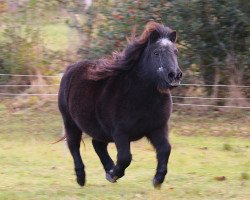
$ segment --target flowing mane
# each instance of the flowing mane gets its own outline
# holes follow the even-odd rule
[[[146,47],[149,41],[155,39],[153,38],[157,36],[162,38],[167,37],[172,31],[171,29],[161,24],[152,21],[148,22],[144,30],[140,36],[136,37],[135,34],[135,28],[131,35],[129,39],[129,43],[127,47],[121,52],[113,52],[111,56],[97,60],[93,61],[89,61],[85,63],[86,71],[86,78],[90,80],[100,80],[112,76],[114,76],[124,71],[127,71],[131,69],[139,59],[141,54]]]

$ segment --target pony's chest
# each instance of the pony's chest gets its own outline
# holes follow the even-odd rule
[[[119,124],[119,128],[120,130],[124,130],[129,136],[131,141],[134,141],[139,139],[151,132],[161,127],[165,126],[167,122],[169,117],[168,116],[167,110],[164,110],[163,107],[159,107],[153,108],[153,105],[151,108],[147,107],[141,110],[140,109],[136,110],[133,110],[127,117],[125,116],[121,119],[121,123]]]
[[[139,107],[130,112],[133,113],[133,112],[135,113],[131,115],[131,118],[135,117],[134,118],[137,124],[145,127],[149,127],[151,126],[153,127],[164,123],[168,120],[170,108],[165,104],[157,105],[151,104],[143,107]]]
[[[124,107],[124,109],[119,109],[117,115],[118,116],[115,121],[119,122],[119,124],[122,128],[127,129],[130,134],[142,134],[149,131],[165,125],[167,122],[169,118],[171,109],[171,105],[164,101],[162,102],[146,102],[145,100],[145,102],[138,105]]]
[[[136,90],[135,88],[125,95],[120,92],[120,90],[116,90],[114,86],[112,89],[108,88],[109,93],[105,93],[101,95],[99,100],[97,103],[97,110],[96,114],[99,122],[103,128],[109,132],[115,130],[121,130],[130,134],[140,134],[158,127],[165,125],[169,117],[171,110],[171,99],[170,95],[161,96],[151,92],[140,90]],[[110,91],[112,91],[112,95],[110,95]]]

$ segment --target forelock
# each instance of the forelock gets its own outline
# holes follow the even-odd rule
[[[172,45],[172,42],[167,38],[161,38],[156,42],[158,43],[162,46],[168,46]]]

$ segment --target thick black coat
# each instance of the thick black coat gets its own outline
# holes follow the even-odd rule
[[[114,182],[123,176],[126,168],[130,164],[132,157],[130,150],[130,141],[134,141],[146,136],[156,149],[158,162],[156,173],[154,180],[154,186],[158,186],[162,183],[167,172],[167,164],[171,149],[168,139],[168,128],[167,124],[172,108],[172,101],[170,93],[170,89],[180,80],[182,75],[177,63],[175,42],[176,38],[176,32],[162,25],[151,22],[146,27],[142,35],[138,38],[134,38],[127,48],[121,53],[117,53],[108,59],[102,59],[95,61],[83,61],[72,65],[68,67],[62,78],[59,93],[59,108],[63,118],[65,129],[65,135],[69,148],[74,160],[76,174],[78,183],[83,186],[85,182],[85,174],[84,167],[79,150],[82,132],[86,133],[93,138],[92,142],[95,150],[100,158],[106,172],[106,177],[109,181]],[[118,151],[116,164],[114,164],[107,151],[107,146],[109,142],[115,142]]]
[[[172,106],[171,96],[169,91],[165,93],[161,93],[140,79],[140,77],[135,76],[133,71],[127,73],[125,78],[123,74],[117,76],[104,79],[99,81],[87,80],[84,78],[85,62],[83,61],[69,67],[63,76],[59,93],[59,107],[64,117],[68,120],[72,120],[79,129],[83,132],[98,140],[105,142],[113,142],[112,134],[119,132],[129,135],[130,141],[138,140],[152,131],[158,128],[165,126],[169,118]]]

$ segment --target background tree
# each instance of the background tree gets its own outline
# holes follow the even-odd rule
[[[56,57],[53,52],[46,47],[43,41],[41,28],[50,20],[54,18],[53,9],[58,3],[55,1],[45,2],[38,0],[29,0],[27,1],[2,1],[1,5],[4,5],[5,10],[1,14],[1,20],[4,22],[1,26],[2,39],[0,44],[1,52],[0,56],[1,64],[1,72],[17,74],[49,74],[54,73],[54,68],[50,69],[49,64],[50,66],[52,59]],[[24,83],[32,84],[33,81],[37,82],[34,78],[26,77],[20,77],[13,80],[16,83]],[[1,77],[0,81],[7,81],[10,77]],[[44,13],[45,9],[47,12],[46,16]],[[42,81],[40,77],[40,81]]]
[[[180,31],[182,42],[188,48],[183,48],[184,52],[183,53],[190,56],[188,60],[198,65],[201,76],[205,84],[224,84],[241,85],[248,75],[249,73],[249,25],[248,21],[249,17],[249,6],[245,6],[250,2],[237,0],[229,1],[223,1],[225,0],[215,1],[211,0],[207,1],[173,1],[170,5],[169,12],[162,12],[162,18],[165,23],[171,23]],[[225,89],[216,87],[212,88],[207,87],[206,90],[207,95],[220,96],[227,96]],[[246,96],[247,91],[241,91],[237,88],[231,88],[228,90],[229,96],[236,97],[242,97]],[[239,101],[244,105],[247,103],[244,101]],[[233,103],[240,103],[238,101]]]
[[[152,20],[165,24],[178,31],[178,45],[180,50],[179,63],[185,74],[183,82],[191,83],[245,85],[250,85],[249,54],[249,36],[250,26],[248,21],[250,17],[250,3],[246,0],[234,0],[230,1],[222,0],[210,0],[206,1],[200,0],[152,1],[126,0],[122,1],[80,0],[54,0],[50,1],[34,0],[26,0],[12,1],[0,0],[1,31],[0,44],[2,51],[0,55],[0,69],[5,73],[51,74],[62,72],[65,68],[55,63],[58,58],[62,61],[64,66],[79,59],[95,59],[109,54],[115,50],[122,50],[127,44],[126,37],[130,35],[132,28],[136,26],[137,34],[141,32],[147,22]],[[60,22],[67,26],[68,47],[66,53],[52,52],[43,41],[42,29],[50,24],[55,25]],[[184,95],[191,96],[188,94],[217,97],[249,97],[250,93],[249,88],[239,89],[240,88],[210,87],[199,88],[191,87],[187,89],[183,87],[175,91]],[[231,101],[220,100],[215,103],[221,105],[227,104],[248,105],[247,101],[242,99]],[[10,81],[1,77],[2,82]],[[32,82],[29,78],[21,81]]]

